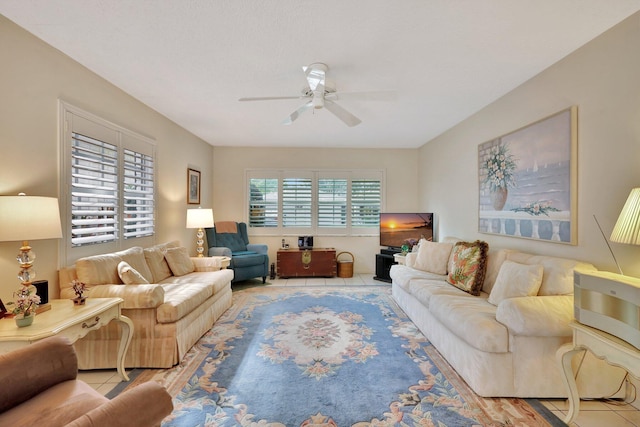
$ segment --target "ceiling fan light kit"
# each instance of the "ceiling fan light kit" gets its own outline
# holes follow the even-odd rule
[[[355,126],[361,123],[360,119],[336,103],[339,98],[339,94],[336,90],[334,82],[327,79],[326,75],[329,68],[326,64],[317,62],[302,67],[304,73],[307,80],[307,85],[301,91],[302,95],[294,96],[249,97],[238,99],[242,102],[247,101],[264,101],[290,99],[305,99],[308,101],[289,115],[282,123],[286,125],[290,125],[304,112],[310,109],[318,110],[325,109],[334,115],[349,127]],[[372,99],[368,96],[374,93],[362,92],[352,92],[348,95],[361,95],[366,99]]]

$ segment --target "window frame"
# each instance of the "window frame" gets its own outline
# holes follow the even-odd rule
[[[385,201],[385,171],[380,169],[343,170],[341,169],[245,169],[244,196],[244,215],[249,235],[272,236],[294,236],[305,235],[328,236],[379,236],[379,225],[368,227],[352,227],[352,217],[351,201],[352,191],[352,181],[367,179],[380,180],[380,212],[384,211]],[[284,227],[282,217],[282,196],[283,178],[305,178],[312,177],[312,206],[311,211],[312,219],[310,227]],[[271,227],[252,227],[249,219],[250,203],[250,187],[251,179],[277,179],[278,185],[278,213],[277,226]],[[347,179],[346,218],[346,227],[319,227],[319,183],[320,179]]]
[[[78,258],[121,250],[134,246],[150,246],[154,244],[156,235],[157,193],[157,161],[155,140],[109,121],[59,99],[59,125],[60,169],[60,201],[63,238],[60,243],[61,259],[67,265],[74,263]],[[117,151],[117,204],[116,238],[110,241],[73,246],[72,242],[72,190],[73,186],[72,173],[73,169],[72,134],[79,134],[115,146]],[[125,160],[125,150],[132,151],[143,156],[151,165],[152,170],[150,200],[151,210],[145,221],[152,223],[152,233],[141,236],[126,236],[127,221],[124,219],[127,211],[125,184],[129,179],[124,175],[127,164]]]

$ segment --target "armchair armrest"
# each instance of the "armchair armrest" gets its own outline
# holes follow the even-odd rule
[[[0,383],[4,385],[0,389],[0,413],[28,400],[53,386],[62,382],[75,379],[77,375],[77,360],[74,348],[67,338],[60,336],[53,336],[36,342],[28,346],[0,355]]]
[[[261,254],[268,254],[268,246],[265,244],[253,244],[249,243],[251,244],[247,244],[247,249],[248,251],[252,251]]]
[[[208,255],[211,256],[226,256],[231,257],[232,253],[230,249],[225,247],[210,247],[208,250]]]
[[[113,399],[93,409],[71,423],[67,424],[67,427],[110,427],[115,426],[124,427],[159,426],[162,420],[171,413],[173,406],[171,397],[163,386],[154,381],[149,381],[119,395]]]
[[[558,295],[556,296],[541,296],[510,298],[499,303],[495,319],[509,328],[510,334],[522,336],[572,336],[572,331],[569,324],[573,317],[573,295]]]
[[[164,288],[157,284],[124,285],[118,284],[112,284],[108,285],[99,285],[89,286],[88,298],[107,298],[118,297],[124,300],[122,308],[127,309],[150,308],[154,308],[164,303]],[[72,298],[76,296],[71,288],[64,288],[60,294],[61,298]]]

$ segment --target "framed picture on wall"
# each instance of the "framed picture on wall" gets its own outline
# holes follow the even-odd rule
[[[479,199],[479,232],[558,243],[576,244],[577,180],[577,107],[573,106],[522,128],[478,145]]]
[[[187,185],[187,198],[188,204],[200,204],[201,180],[201,172],[193,169],[188,168]]]

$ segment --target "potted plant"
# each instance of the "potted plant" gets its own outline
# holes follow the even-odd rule
[[[40,297],[36,294],[34,286],[23,286],[15,292],[14,291],[15,302],[10,302],[7,304],[15,306],[12,311],[15,316],[15,320],[18,327],[22,327],[31,325],[34,319],[36,310],[40,301]]]
[[[86,286],[84,283],[74,279],[72,282],[72,286],[76,295],[76,296],[73,300],[75,305],[82,305],[85,303],[86,299],[87,298],[83,295],[86,290]]]

